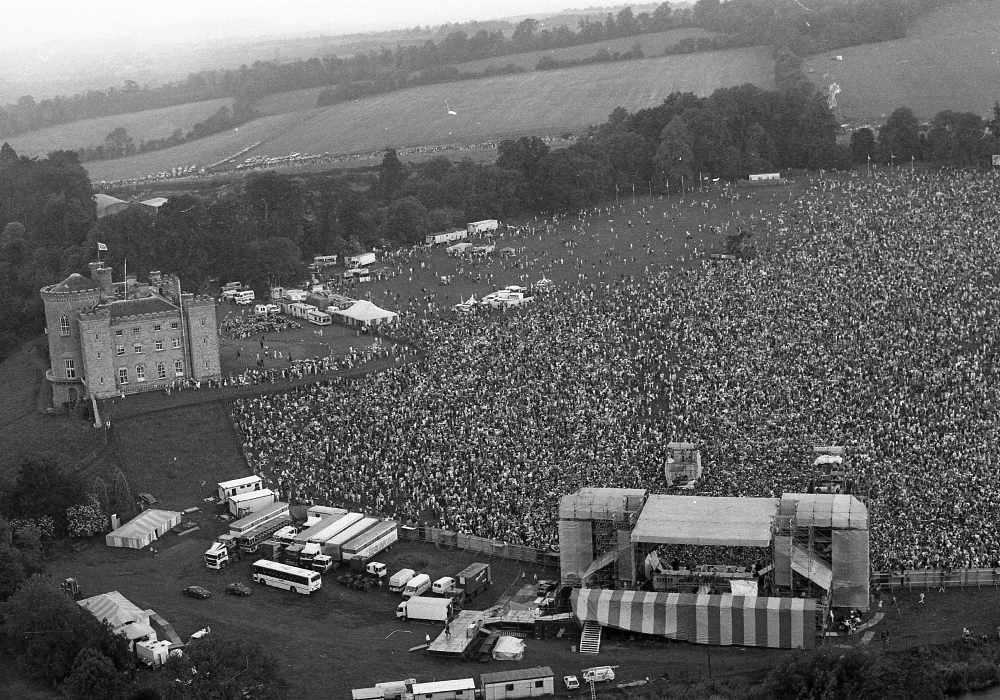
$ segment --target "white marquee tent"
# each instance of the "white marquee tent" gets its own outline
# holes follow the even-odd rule
[[[112,547],[125,547],[139,549],[149,545],[159,537],[181,522],[182,513],[173,511],[154,509],[147,509],[134,518],[106,535],[106,545]]]

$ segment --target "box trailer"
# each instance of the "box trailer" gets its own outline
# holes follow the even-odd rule
[[[323,544],[323,553],[329,555],[338,561],[341,559],[341,549],[343,545],[374,526],[379,522],[378,518],[372,517],[364,517],[355,523],[334,536]]]
[[[343,508],[318,505],[314,505],[307,508],[307,516],[316,516],[321,517],[335,515],[343,516],[347,514],[348,510]]]
[[[467,223],[467,230],[469,234],[473,234],[495,231],[499,228],[499,221],[495,219],[489,219]]]
[[[258,476],[254,475],[217,483],[218,495],[219,501],[225,501],[230,497],[238,494],[263,489],[263,480]]]
[[[492,583],[492,575],[490,565],[486,563],[478,562],[474,562],[461,571],[456,575],[457,585],[465,591],[467,597],[473,597],[489,587]]]
[[[344,264],[348,267],[358,267],[370,265],[376,262],[376,254],[373,252],[369,252],[351,256],[346,256],[344,259]]]
[[[417,573],[412,569],[404,568],[394,574],[389,578],[388,589],[391,592],[399,593],[403,591],[406,585]]]
[[[388,548],[398,540],[398,530],[396,521],[385,521],[375,525],[360,535],[345,543],[341,548],[341,560],[348,561],[354,559],[365,560],[378,554]]]
[[[242,518],[248,515],[261,511],[277,501],[276,494],[269,489],[261,489],[254,491],[248,492],[229,497],[228,502],[228,508],[231,514],[238,518]]]
[[[453,612],[453,604],[451,598],[436,598],[420,596],[414,596],[398,604],[395,617],[406,620],[420,620],[446,622],[451,619]]]
[[[425,237],[425,243],[429,245],[452,242],[464,239],[468,237],[469,233],[466,229],[459,229],[454,231],[430,234]]]

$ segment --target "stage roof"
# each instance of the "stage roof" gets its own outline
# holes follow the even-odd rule
[[[801,526],[830,527],[837,529],[868,529],[868,512],[866,506],[854,496],[846,494],[820,494],[784,493],[781,501],[795,502],[795,523]]]
[[[771,524],[778,510],[779,498],[712,497],[692,496],[650,495],[631,534],[631,542],[638,543],[768,547],[771,542]]]
[[[559,519],[575,519],[579,520],[602,519],[613,519],[628,511],[638,510],[638,506],[647,493],[645,489],[585,487],[572,494],[563,496],[560,501],[559,514]]]

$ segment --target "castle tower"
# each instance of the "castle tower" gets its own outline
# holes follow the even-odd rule
[[[74,402],[84,397],[86,393],[84,386],[85,366],[82,351],[79,318],[81,312],[88,312],[95,308],[101,299],[102,287],[99,282],[76,273],[57,284],[44,287],[39,291],[44,305],[50,362],[50,367],[45,376],[52,386],[54,406],[60,406],[67,402]]]
[[[197,380],[217,379],[221,377],[220,357],[216,315],[216,304],[213,298],[183,293],[183,310],[185,326],[188,330],[188,340],[190,351],[191,377]]]

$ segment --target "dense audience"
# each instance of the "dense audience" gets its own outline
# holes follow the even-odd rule
[[[234,339],[246,339],[252,337],[278,333],[285,330],[302,328],[302,324],[288,316],[276,314],[264,315],[241,313],[228,313],[219,324],[219,335]]]
[[[1000,175],[980,172],[906,172],[895,175],[818,177],[788,201],[740,217],[759,239],[755,259],[719,263],[691,249],[673,265],[632,277],[614,276],[614,259],[576,259],[572,244],[557,252],[578,267],[578,280],[522,309],[468,314],[410,313],[400,329],[430,351],[427,362],[398,366],[350,383],[335,379],[284,394],[240,399],[233,408],[249,460],[287,496],[364,507],[473,534],[544,548],[557,545],[555,514],[559,497],[583,485],[662,488],[667,441],[691,441],[701,446],[704,472],[697,494],[764,497],[805,490],[816,475],[811,447],[817,444],[846,444],[852,469],[870,496],[872,568],[997,566],[1000,490],[992,466],[992,448],[1000,442],[997,313],[1000,309],[1000,286],[993,263],[1000,248]],[[655,248],[664,235],[656,227],[674,206],[716,207],[713,197],[738,197],[725,192],[698,202],[657,204],[635,222],[635,247]],[[547,222],[539,235],[583,238],[608,225],[606,210],[591,210]]]

